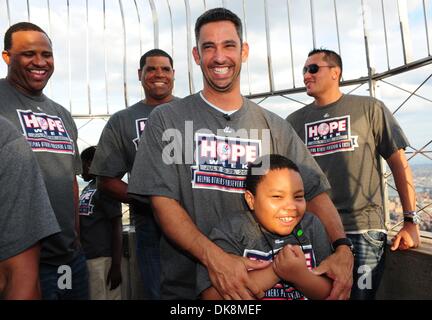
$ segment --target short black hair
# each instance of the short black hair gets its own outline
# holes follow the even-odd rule
[[[218,8],[211,9],[205,12],[196,20],[195,27],[195,31],[196,43],[198,44],[200,30],[202,26],[208,23],[222,21],[230,21],[234,24],[241,43],[243,42],[242,30],[242,22],[236,14],[229,10],[225,8],[220,7]]]
[[[267,173],[269,171],[275,170],[288,169],[292,170],[298,173],[300,173],[298,166],[292,161],[284,156],[277,154],[269,154],[271,155],[266,155],[259,158],[253,162],[249,163],[248,166],[247,176],[245,182],[245,188],[249,191],[254,195],[256,194],[256,190],[258,185],[263,178]],[[264,163],[269,163],[268,171],[260,172],[263,174],[252,174],[253,168],[261,168]]]
[[[140,70],[142,70],[146,62],[146,60],[148,57],[159,56],[163,56],[168,58],[170,62],[172,69],[173,67],[173,60],[171,56],[166,52],[164,50],[158,49],[152,49],[148,51],[140,58]]]
[[[82,161],[91,161],[93,160],[96,149],[96,146],[91,146],[82,151],[81,156],[80,156]]]
[[[43,29],[36,25],[32,23],[28,22],[19,22],[9,27],[5,34],[4,39],[4,50],[10,50],[12,47],[12,34],[16,32],[23,31],[35,31],[40,32],[46,35],[51,45],[51,40],[48,35]]]
[[[341,79],[343,67],[342,60],[339,54],[334,51],[328,49],[322,48],[314,48],[308,53],[308,57],[312,56],[313,55],[323,53],[324,55],[324,60],[332,65],[338,66],[341,70],[340,80]]]

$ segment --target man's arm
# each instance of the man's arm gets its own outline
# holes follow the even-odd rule
[[[124,182],[121,178],[115,178],[103,176],[97,176],[97,188],[112,198],[123,203],[130,203],[130,199],[127,193],[128,184]]]
[[[320,275],[324,273],[330,278],[334,280],[332,291],[328,299],[347,299],[349,298],[353,280],[353,263],[354,261],[352,253],[347,246],[339,246],[334,254],[331,255],[320,264],[314,271],[315,274]],[[321,193],[307,202],[307,211],[313,212],[320,220],[324,226],[332,242],[340,238],[346,237],[340,217],[334,205],[327,194],[328,193]]]
[[[232,255],[226,253],[201,233],[182,206],[175,200],[166,197],[156,196],[152,196],[151,201],[156,219],[165,235],[179,247],[188,252],[202,263],[208,270],[210,279],[213,285],[224,299],[250,299],[262,297],[263,293],[251,280],[248,275],[248,269],[258,269],[267,266],[267,264]]]
[[[248,273],[251,279],[263,292],[273,287],[280,279],[273,270],[273,266],[271,264],[263,269],[257,270],[253,270]],[[222,297],[214,287],[210,287],[202,292],[201,297],[204,300],[222,300]]]
[[[406,158],[405,153],[403,149],[400,149],[394,153],[386,160],[392,172],[397,190],[399,195],[404,212],[415,211],[416,209],[416,197],[414,184],[411,170]],[[393,251],[397,249],[404,250],[418,247],[420,243],[419,226],[409,222],[404,222],[403,228],[398,233],[392,240],[393,244],[391,248]]]
[[[97,188],[112,198],[123,203],[130,203],[130,199],[127,193],[128,184],[120,178],[115,178],[103,176],[97,176]]]
[[[40,299],[41,297],[39,282],[39,263],[40,245],[37,243],[19,254],[0,262],[0,298],[9,300],[21,300]]]
[[[107,280],[107,284],[110,285],[110,290],[117,288],[120,284],[122,280],[121,271],[122,245],[122,217],[118,216],[111,219],[112,235],[111,241],[112,253],[112,260],[110,269],[108,275]]]

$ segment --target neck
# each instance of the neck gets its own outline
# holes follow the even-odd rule
[[[173,95],[169,95],[161,99],[157,99],[150,97],[146,97],[143,101],[144,104],[152,106],[157,106],[166,103],[170,102],[173,98]]]
[[[342,93],[339,89],[325,95],[321,96],[314,97],[315,99],[314,103],[315,103],[316,106],[320,107],[328,105],[337,101],[341,98],[342,94]]]
[[[242,95],[238,92],[226,92],[222,93],[218,92],[214,92],[210,90],[206,90],[204,87],[202,93],[205,99],[217,107],[225,111],[232,111],[240,109],[243,104],[243,99]]]
[[[40,97],[41,96],[43,91],[42,90],[38,91],[29,91],[25,89],[16,82],[13,81],[10,77],[6,77],[7,80],[9,84],[20,92],[28,96],[36,97]]]

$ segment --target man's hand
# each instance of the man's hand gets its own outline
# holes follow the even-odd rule
[[[279,252],[275,258],[272,266],[275,273],[282,279],[289,282],[293,282],[297,274],[302,271],[307,270],[306,260],[302,249],[298,246],[287,245]]]
[[[263,297],[264,293],[250,278],[248,274],[248,270],[261,269],[269,265],[270,262],[264,262],[258,260],[254,261],[247,258],[224,253],[223,253],[216,258],[211,259],[207,267],[211,282],[221,296],[226,300],[245,300],[258,299]]]
[[[409,222],[405,223],[403,227],[392,240],[392,245],[390,249],[393,251],[398,250],[406,250],[412,248],[417,248],[420,244],[420,238],[419,229],[418,225]]]
[[[353,283],[353,268],[354,258],[350,249],[346,246],[339,246],[336,250],[336,252],[325,259],[313,272],[318,275],[327,274],[325,275],[333,280],[333,286],[330,295],[326,300],[344,300],[349,299],[352,285]]]
[[[122,280],[121,271],[121,267],[119,266],[115,266],[111,265],[111,267],[108,273],[107,280],[106,279],[108,287],[110,284],[110,290],[114,290],[115,289],[121,284]]]

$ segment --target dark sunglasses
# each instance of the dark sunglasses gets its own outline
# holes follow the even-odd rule
[[[324,66],[320,66],[316,64],[311,64],[307,66],[304,66],[303,69],[303,75],[305,75],[308,71],[310,74],[314,74],[318,72],[320,68],[324,67],[328,67],[331,68],[336,66],[328,65]]]

